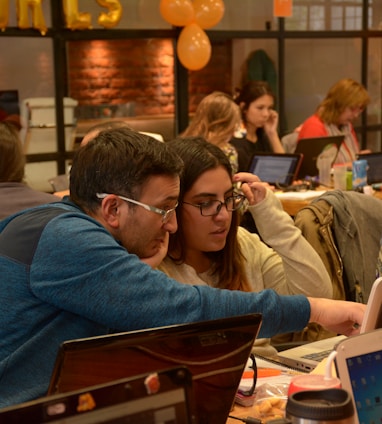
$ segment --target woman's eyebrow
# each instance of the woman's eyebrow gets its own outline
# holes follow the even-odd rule
[[[207,197],[216,197],[217,195],[216,193],[200,192],[202,193],[198,193],[192,196],[192,198]]]
[[[202,193],[198,193],[192,196],[192,198],[207,197],[215,198],[219,196],[218,195],[217,193],[204,192],[200,192]],[[232,187],[230,188],[224,192],[224,195],[231,194],[234,190],[234,188]]]

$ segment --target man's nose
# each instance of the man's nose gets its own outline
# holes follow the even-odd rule
[[[163,224],[163,228],[171,234],[175,233],[177,231],[178,227],[176,215],[176,213],[175,212],[167,222]]]

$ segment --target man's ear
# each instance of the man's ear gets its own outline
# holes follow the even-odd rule
[[[122,201],[116,196],[111,196],[106,197],[102,202],[100,209],[100,212],[105,223],[106,223],[111,227],[115,229],[119,227],[121,216],[121,205]]]

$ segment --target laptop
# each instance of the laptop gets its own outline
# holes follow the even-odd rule
[[[292,183],[297,177],[303,158],[302,154],[255,153],[250,163],[249,172],[258,176],[261,180],[277,187],[286,187],[292,184]]]
[[[144,373],[153,372],[175,366],[186,366],[192,374],[193,397],[194,401],[191,407],[193,416],[198,423],[225,424],[234,401],[235,395],[254,342],[261,325],[261,314],[250,314],[216,320],[184,324],[68,341],[61,345],[57,356],[48,391],[49,395],[63,393]]]
[[[337,155],[344,138],[343,134],[336,136],[331,136],[311,138],[305,138],[299,140],[296,146],[295,153],[303,155],[303,160],[298,173],[298,178],[303,179],[307,176],[314,176],[318,175],[318,171],[316,163],[319,156],[323,151],[331,146],[336,146],[337,150]],[[336,153],[333,157],[333,164],[337,156]]]
[[[189,406],[192,394],[192,383],[191,374],[186,367],[175,367],[170,369],[114,381],[110,383],[85,388],[77,391],[41,398],[37,400],[13,406],[0,410],[0,424],[22,424],[26,423],[31,424],[49,423],[54,424],[69,424],[122,423],[139,424],[143,423],[154,424],[172,423],[187,424],[192,424],[192,416]]]
[[[341,335],[304,344],[297,347],[285,350],[278,353],[278,359],[284,364],[290,367],[306,372],[311,372],[323,359],[327,357],[337,343],[348,337]],[[382,276],[374,281],[368,301],[364,318],[360,331],[362,333],[382,327]]]
[[[374,152],[376,153],[361,154],[357,155],[357,159],[363,159],[367,160],[368,167],[367,168],[367,182],[369,185],[382,183],[382,152]]]
[[[334,361],[337,373],[341,381],[342,388],[348,391],[352,398],[355,412],[355,423],[380,423],[382,415],[382,329],[379,329],[348,338],[338,344],[335,349],[337,353]]]

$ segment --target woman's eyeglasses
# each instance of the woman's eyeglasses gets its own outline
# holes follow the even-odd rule
[[[183,201],[182,203],[195,207],[199,208],[200,212],[202,216],[213,216],[218,215],[224,205],[228,211],[236,211],[242,207],[246,198],[244,195],[234,193],[232,196],[227,197],[224,202],[217,200],[212,200],[196,204]]]

